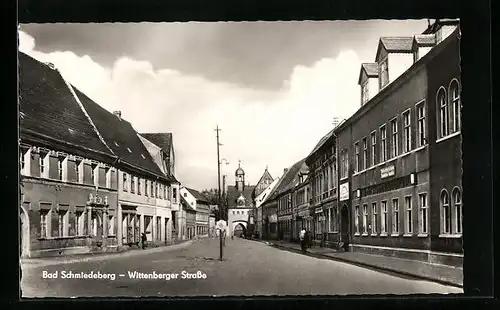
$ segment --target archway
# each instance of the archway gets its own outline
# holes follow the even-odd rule
[[[246,237],[247,235],[247,228],[241,223],[237,223],[234,228],[234,236],[239,237]]]
[[[350,231],[350,213],[347,204],[344,204],[341,209],[341,220],[340,224],[341,236],[341,241],[345,243],[349,243]]]
[[[20,209],[19,219],[20,239],[20,253],[21,257],[29,257],[30,247],[30,231],[29,218],[27,213],[25,209],[21,206]]]

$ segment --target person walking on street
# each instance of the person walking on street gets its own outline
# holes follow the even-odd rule
[[[146,246],[147,238],[146,234],[143,232],[141,236],[142,245],[142,249],[144,250]]]
[[[303,229],[299,232],[299,237],[301,248],[302,251],[305,252],[307,251],[306,238],[306,231],[307,230]]]

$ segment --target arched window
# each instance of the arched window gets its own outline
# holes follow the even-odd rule
[[[451,121],[450,128],[451,133],[455,132],[460,131],[461,127],[461,109],[460,90],[460,86],[457,80],[455,79],[450,83],[449,90],[449,95],[450,121]]]
[[[451,211],[449,203],[449,196],[447,191],[443,190],[441,194],[441,198],[440,200],[442,211],[443,223],[443,227],[442,232],[446,234],[451,234]]]
[[[453,231],[457,234],[461,234],[462,232],[462,218],[463,220],[462,211],[461,192],[457,187],[453,192],[453,202],[455,217],[454,221],[455,231]]]
[[[449,120],[448,105],[446,99],[446,92],[444,88],[440,88],[437,94],[437,104],[439,108],[440,113],[439,114],[439,138],[446,137],[449,133]]]

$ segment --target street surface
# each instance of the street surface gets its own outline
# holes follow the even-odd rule
[[[263,243],[237,238],[233,240],[228,239],[224,248],[224,261],[219,261],[219,239],[207,239],[196,241],[187,247],[168,250],[143,251],[134,255],[126,253],[117,255],[105,260],[100,259],[62,264],[56,262],[43,265],[23,264],[21,287],[23,297],[122,297],[173,296],[282,295],[334,295],[357,294],[400,294],[431,293],[463,293],[462,289],[425,281],[404,278],[355,266],[345,263],[311,257],[274,248]],[[62,279],[65,271],[67,276],[69,271],[76,273],[112,274],[109,279]],[[162,274],[163,279],[133,279],[129,275],[135,273],[151,273]],[[206,278],[183,278],[183,271],[201,276]],[[58,273],[58,279],[42,279],[43,273],[48,274]],[[176,278],[170,274],[177,274]]]

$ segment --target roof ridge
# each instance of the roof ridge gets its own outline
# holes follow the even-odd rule
[[[66,84],[72,95],[77,102],[82,111],[96,133],[101,142],[102,142],[111,153],[112,154],[116,156],[116,155],[111,148],[107,144],[99,131],[91,118],[75,92],[71,84],[64,77],[60,71],[56,68],[55,70],[57,71],[63,80]]]

